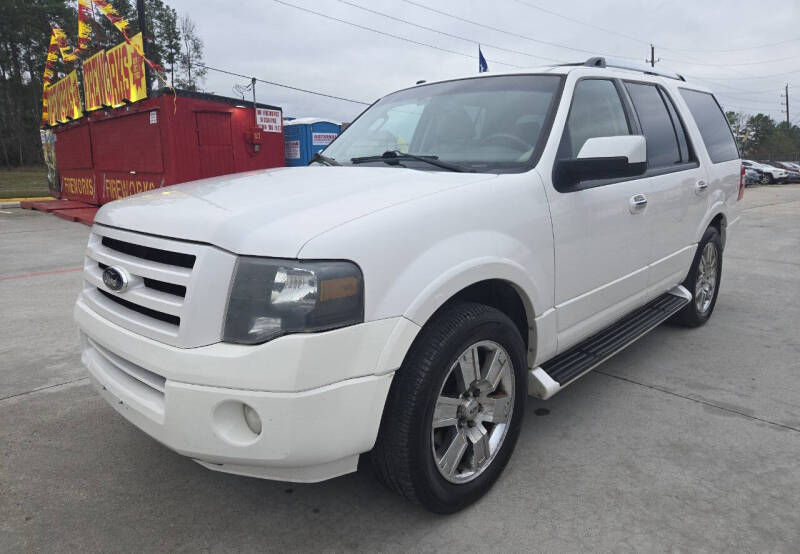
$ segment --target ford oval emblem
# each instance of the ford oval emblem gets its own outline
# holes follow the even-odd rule
[[[122,292],[127,288],[128,280],[126,273],[123,269],[114,267],[109,267],[104,270],[102,277],[103,283],[111,290],[117,292]]]

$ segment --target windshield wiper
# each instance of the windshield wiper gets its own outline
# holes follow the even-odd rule
[[[440,161],[436,155],[418,155],[406,153],[398,150],[389,150],[378,156],[368,156],[351,158],[351,163],[356,164],[371,162],[380,161],[390,164],[394,164],[400,161],[410,159],[427,163],[454,172],[475,172],[473,169],[460,165],[448,162]]]
[[[309,163],[309,165],[312,163],[317,162],[324,165],[333,166],[337,166],[342,165],[331,157],[324,155],[317,151],[312,157]]]

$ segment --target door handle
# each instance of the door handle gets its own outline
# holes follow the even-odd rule
[[[697,193],[699,194],[705,191],[708,187],[707,183],[703,180],[702,179],[697,181],[695,186],[696,192]]]
[[[629,209],[632,214],[640,213],[644,210],[648,202],[646,196],[642,194],[637,194],[630,198],[629,205]]]

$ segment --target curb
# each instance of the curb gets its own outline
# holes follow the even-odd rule
[[[46,201],[57,200],[51,196],[41,196],[39,197],[18,197],[4,198],[0,198],[0,203],[12,203],[39,201]]]
[[[49,201],[54,200],[56,198],[48,196],[43,197],[27,197],[5,198],[0,198],[0,209],[13,208],[20,208],[21,201],[22,202]]]

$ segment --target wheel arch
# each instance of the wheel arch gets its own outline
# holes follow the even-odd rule
[[[509,261],[486,261],[476,262],[469,268],[451,275],[442,276],[438,282],[434,282],[419,295],[407,312],[406,317],[422,327],[432,319],[438,312],[455,302],[466,301],[484,304],[497,309],[508,316],[514,323],[524,341],[529,361],[535,358],[538,338],[536,321],[537,310],[536,295],[538,290],[523,269]]]
[[[723,251],[725,247],[728,221],[728,219],[723,209],[724,204],[720,201],[707,215],[697,230],[696,237],[696,241],[698,244],[706,230],[710,227],[716,228],[720,235]]]
[[[709,224],[710,227],[715,227],[720,234],[721,242],[723,250],[724,250],[726,238],[727,221],[727,217],[721,212],[713,217]]]

